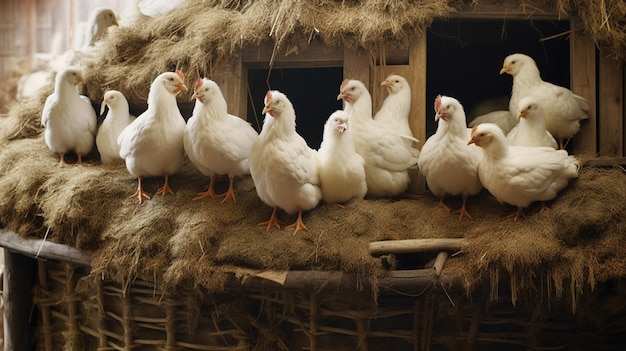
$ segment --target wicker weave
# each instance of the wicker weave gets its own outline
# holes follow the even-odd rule
[[[250,291],[231,291],[221,296],[212,296],[189,290],[166,292],[157,288],[154,283],[138,279],[125,289],[106,279],[95,279],[85,267],[51,261],[39,260],[39,281],[35,292],[38,317],[38,350],[58,350],[200,350],[213,351],[258,350],[362,351],[383,350],[405,351],[434,350],[557,350],[564,349],[587,350],[620,350],[626,343],[626,283],[612,281],[586,293],[581,307],[574,314],[565,298],[548,301],[542,298],[545,292],[521,298],[516,306],[512,306],[506,284],[501,285],[498,299],[490,303],[493,291],[470,298],[459,292],[446,292],[441,286],[433,285],[419,295],[385,293],[374,299],[371,291],[348,291],[340,289],[323,289],[319,292],[296,290]]]

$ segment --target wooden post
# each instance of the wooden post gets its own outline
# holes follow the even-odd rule
[[[4,254],[5,260],[3,290],[4,312],[4,351],[26,351],[35,349],[35,338],[31,324],[30,315],[33,304],[33,290],[36,274],[36,261],[27,257],[4,249]]]
[[[224,64],[219,66],[216,70],[215,76],[209,78],[214,80],[220,87],[228,105],[228,113],[238,116],[244,119],[247,117],[247,69],[242,62],[241,55],[237,55]]]
[[[426,99],[427,51],[427,37],[425,28],[421,28],[420,32],[416,34],[409,47],[409,67],[412,74],[408,79],[412,89],[410,124],[413,136],[420,141],[417,146],[420,150],[426,140]],[[410,172],[411,181],[409,188],[409,192],[415,194],[419,194],[426,191],[426,182],[425,177],[418,171]]]
[[[370,64],[371,62],[370,57],[365,50],[361,49],[356,50],[345,48],[344,53],[344,64],[343,68],[344,78],[361,80],[366,87],[370,87]],[[337,82],[337,90],[339,93],[339,86],[341,82]]]
[[[621,60],[613,59],[607,57],[606,53],[600,49],[598,82],[599,86],[598,103],[599,114],[598,118],[599,136],[599,141],[598,152],[600,156],[613,156],[611,157],[623,156],[624,140],[624,105],[623,96],[624,92],[623,81],[623,66]]]
[[[597,151],[597,138],[596,133],[598,125],[596,117],[596,50],[594,41],[584,33],[584,28],[582,22],[577,18],[573,18],[570,23],[570,28],[572,32],[570,39],[570,87],[573,92],[587,99],[589,106],[589,120],[582,120],[580,132],[573,138],[574,152],[578,154],[596,155]]]

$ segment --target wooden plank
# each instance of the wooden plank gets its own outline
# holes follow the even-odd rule
[[[362,81],[367,88],[371,91],[370,76],[371,57],[366,51],[361,49],[356,50],[345,47],[344,51],[343,66],[343,77],[349,79],[356,79]],[[337,91],[339,91],[339,86],[341,82],[338,82],[337,87]]]
[[[4,258],[3,289],[4,315],[4,350],[11,351],[34,350],[35,346],[34,327],[31,323],[31,313],[33,306],[33,290],[36,274],[36,261],[20,254],[4,249]]]
[[[599,122],[598,124],[599,130],[598,153],[602,156],[623,156],[624,142],[624,106],[623,95],[624,91],[623,82],[623,65],[621,59],[620,61],[607,57],[606,53],[600,49],[598,82],[599,86],[598,103],[599,114],[598,118]]]
[[[380,256],[386,254],[399,254],[423,252],[434,251],[461,251],[465,245],[465,239],[461,238],[437,238],[435,239],[415,239],[397,240],[377,241],[369,243],[369,250],[371,255],[376,256]]]
[[[244,66],[240,55],[234,55],[227,63],[214,70],[216,72],[214,78],[215,82],[219,85],[226,100],[228,107],[228,113],[247,119],[247,67]]]
[[[40,258],[51,259],[90,267],[92,258],[90,253],[73,247],[49,241],[45,241],[40,239],[27,239],[22,237],[11,231],[0,231],[0,246],[11,251],[35,258]]]
[[[584,33],[584,27],[579,18],[573,18],[570,27],[572,32],[570,36],[570,89],[577,94],[586,98],[590,108],[589,115],[589,119],[582,121],[580,131],[572,140],[574,153],[595,155],[597,152],[597,136],[596,132],[598,126],[596,116],[596,49],[594,41]]]
[[[509,2],[503,2],[499,0],[482,0],[478,1],[465,2],[455,7],[459,10],[451,16],[455,18],[474,19],[496,19],[501,20],[504,18],[508,20],[528,20],[531,15],[534,20],[563,20],[566,14],[559,14],[553,2],[551,7],[540,2],[529,3]]]
[[[615,167],[619,166],[622,167],[626,166],[626,157],[603,157],[601,158],[596,158],[590,159],[584,162],[583,167]]]
[[[242,50],[241,55],[242,62],[253,68],[269,68],[269,65],[273,58],[273,67],[278,68],[298,68],[305,67],[309,68],[324,67],[341,67],[344,56],[344,52],[342,47],[327,47],[316,41],[311,42],[307,47],[296,52],[287,53],[283,50],[279,50],[278,52],[274,52],[274,41],[264,41],[260,46],[246,48]]]
[[[426,120],[427,110],[426,103],[427,99],[426,94],[427,56],[427,41],[426,28],[422,28],[421,32],[412,41],[409,48],[409,66],[411,74],[407,78],[412,88],[412,94],[410,124],[413,136],[419,140],[417,146],[420,150],[426,140]],[[419,194],[425,192],[427,188],[425,178],[417,169],[410,172],[411,183],[410,181],[408,192],[415,194]]]

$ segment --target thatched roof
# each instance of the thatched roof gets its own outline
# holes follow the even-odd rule
[[[292,1],[251,0],[241,1],[188,1],[184,7],[160,17],[143,19],[129,27],[121,27],[102,42],[103,54],[97,58],[96,70],[91,70],[87,80],[88,95],[98,102],[106,88],[121,90],[131,101],[145,101],[150,80],[162,72],[180,68],[187,76],[196,76],[199,72],[204,76],[212,76],[219,65],[243,48],[256,46],[267,40],[273,43],[276,55],[288,55],[304,49],[314,40],[329,46],[344,46],[369,50],[373,55],[384,46],[406,48],[416,34],[422,32],[436,19],[447,18],[462,10],[471,11],[479,7],[482,1],[458,1],[436,0],[418,1],[388,1],[376,0],[354,1],[316,0]],[[522,0],[518,1],[497,1],[524,13],[531,19],[536,12],[547,11],[562,16],[579,16],[588,34],[616,58],[626,58],[626,6],[622,0],[597,1],[593,0]]]

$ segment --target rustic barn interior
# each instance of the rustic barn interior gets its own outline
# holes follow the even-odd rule
[[[227,99],[229,112],[246,118],[257,130],[262,126],[262,100],[268,88],[283,90],[296,106],[298,130],[313,148],[319,146],[324,120],[342,104],[336,99],[340,82],[346,77],[362,80],[371,91],[375,109],[387,95],[378,84],[391,71],[407,77],[412,89],[410,121],[414,136],[423,141],[434,132],[433,98],[440,93],[458,97],[470,117],[475,107],[486,99],[510,95],[511,76],[498,74],[506,54],[523,51],[535,59],[545,80],[570,88],[588,99],[591,109],[589,118],[567,149],[584,162],[578,178],[549,203],[549,212],[530,207],[526,218],[514,223],[508,215],[514,210],[484,191],[469,200],[474,219],[460,221],[437,206],[438,201],[416,174],[407,194],[392,198],[353,200],[343,209],[322,205],[304,214],[309,230],[296,234],[256,226],[270,215],[272,209],[260,200],[250,176],[236,180],[237,203],[191,200],[208,182],[188,161],[180,174],[171,177],[174,196],[152,198],[141,205],[128,199],[137,183],[124,167],[104,167],[95,152],[87,156],[85,166],[62,167],[44,143],[40,124],[43,102],[53,87],[48,85],[32,98],[0,105],[0,200],[0,246],[4,248],[4,325],[6,350],[360,350],[553,350],[621,350],[626,342],[626,205],[624,79],[626,6],[620,1],[438,1],[286,1],[190,2],[166,15],[121,25],[102,40],[105,50],[87,70],[84,92],[98,110],[105,89],[118,89],[126,95],[135,114],[145,110],[147,87],[157,73],[180,69],[190,87],[200,73],[217,81]],[[2,51],[2,76],[13,75],[14,63],[49,49],[56,20],[97,2],[3,1],[1,9],[3,44],[16,46]],[[187,118],[193,105],[188,93],[179,95],[178,106]],[[145,179],[145,188],[154,193],[163,179]],[[68,31],[63,39],[66,48],[73,47],[75,32]],[[219,176],[215,191],[224,192],[229,180]],[[278,219],[287,224],[295,217],[281,212]],[[459,207],[462,199],[452,198],[449,205]]]

